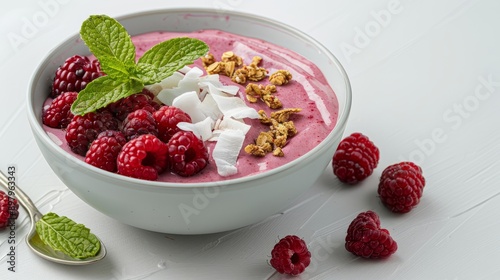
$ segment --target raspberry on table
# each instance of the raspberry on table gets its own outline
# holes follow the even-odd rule
[[[300,238],[294,235],[289,235],[279,240],[279,241],[274,247],[271,253],[271,258],[270,263],[278,272],[282,274],[297,275],[301,273],[309,266],[310,262],[311,254],[307,247],[306,243]]]
[[[167,158],[168,152],[167,145],[160,140],[156,136],[149,134],[143,134],[131,140],[124,145],[118,156],[117,163],[118,173],[123,175],[140,179],[151,180],[155,181],[158,177],[158,174],[167,168],[168,164]]]
[[[17,200],[10,197],[4,192],[0,190],[0,229],[3,229],[7,227],[14,222],[17,218],[19,214],[18,210],[19,206],[19,204]]]
[[[74,116],[71,111],[71,106],[76,99],[78,94],[77,92],[64,92],[55,98],[51,103],[47,109],[42,112],[42,118],[43,124],[53,128],[66,128],[71,121]]]
[[[382,173],[378,187],[378,193],[381,200],[384,205],[393,212],[402,213],[406,213],[410,211],[419,203],[422,196],[425,185],[425,179],[423,176],[421,168],[412,162],[402,162],[388,166]]]
[[[156,112],[152,113],[155,120],[158,128],[158,135],[159,139],[166,143],[167,143],[174,134],[180,130],[177,126],[178,123],[183,122],[187,122],[191,123],[192,121],[190,116],[182,110],[178,108],[173,106],[168,106],[167,105],[160,107]]]
[[[154,94],[148,90],[144,88],[142,92],[134,94],[115,102],[108,105],[107,108],[122,122],[127,116],[129,114],[139,109],[143,109],[149,111],[151,114],[160,108],[160,104],[153,100]]]
[[[397,244],[390,235],[389,231],[380,227],[380,220],[378,215],[372,211],[367,211],[359,214],[357,216],[351,223],[348,228],[345,240],[345,246],[346,250],[360,257],[373,259],[386,258],[396,252],[397,248]]]
[[[181,176],[185,176],[185,177],[194,175],[201,171],[208,163],[209,156],[208,151],[202,140],[198,138],[195,134],[189,131],[179,131],[173,135],[171,139],[167,142],[169,163],[173,172]]]
[[[138,109],[128,114],[122,124],[122,131],[125,136],[128,140],[134,139],[140,135],[147,134],[151,134],[157,136],[158,134],[158,129],[155,120],[150,112],[144,109]]]
[[[365,179],[372,174],[373,170],[377,167],[379,160],[379,150],[369,138],[361,133],[356,132],[352,134],[341,141],[333,157],[332,162],[333,171],[340,181],[349,184],[355,184]]]
[[[126,142],[124,135],[118,131],[107,130],[100,133],[96,139],[92,142],[86,154],[85,158],[85,162],[104,170],[112,172],[117,172],[117,159],[122,147]]]
[[[106,130],[118,130],[119,121],[108,111],[104,110],[102,111],[89,113],[82,116],[78,115],[74,117],[67,127],[66,130],[65,138],[71,150],[78,155],[85,156],[89,147],[93,140],[97,138],[98,134]]]
[[[53,82],[50,96],[54,98],[67,91],[74,91],[78,92],[85,88],[85,86],[93,80],[105,74],[101,71],[99,62],[96,60],[91,61],[88,57],[75,55],[65,60],[67,61],[57,69]]]

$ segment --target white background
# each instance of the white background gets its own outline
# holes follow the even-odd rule
[[[278,238],[292,233],[305,239],[313,255],[311,266],[298,279],[500,279],[500,190],[499,183],[500,131],[499,127],[500,83],[500,16],[500,2],[493,0],[456,0],[274,1],[217,0],[213,1],[120,1],[19,0],[3,2],[0,12],[0,77],[1,81],[0,140],[0,168],[5,171],[11,165],[16,166],[19,185],[31,196],[42,212],[53,211],[87,225],[104,240],[109,253],[104,261],[87,267],[69,267],[50,263],[37,257],[28,250],[24,242],[28,221],[23,210],[17,223],[16,273],[9,272],[6,255],[8,251],[7,231],[0,232],[0,279],[92,279],[287,279],[268,265],[271,250]],[[48,167],[32,137],[26,117],[26,92],[30,78],[37,65],[51,48],[77,32],[88,15],[102,13],[115,17],[129,13],[170,7],[202,7],[249,12],[281,21],[306,32],[330,49],[344,65],[351,79],[353,90],[353,107],[346,134],[359,131],[370,137],[381,150],[381,160],[373,175],[358,186],[350,187],[340,184],[328,168],[309,192],[297,201],[297,206],[257,225],[230,232],[199,236],[177,236],[143,231],[119,223],[90,208],[66,188]],[[392,214],[382,206],[376,194],[378,179],[384,167],[403,160],[411,160],[422,166],[427,183],[421,203],[410,213],[403,215]],[[397,253],[383,261],[363,260],[352,255],[343,248],[347,226],[358,213],[370,209],[379,213],[383,226],[389,230],[399,246]]]

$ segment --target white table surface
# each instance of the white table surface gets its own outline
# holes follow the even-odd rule
[[[215,0],[211,1],[116,1],[20,0],[2,2],[0,13],[0,77],[1,81],[0,140],[0,168],[5,172],[9,166],[16,166],[18,183],[34,200],[42,212],[53,211],[85,224],[100,236],[107,246],[108,256],[101,262],[87,267],[72,267],[50,263],[29,252],[24,241],[28,223],[26,212],[22,209],[16,228],[16,272],[8,271],[8,231],[0,231],[0,279],[173,279],[287,279],[268,265],[271,249],[280,236],[295,234],[305,239],[313,255],[311,266],[296,279],[500,279],[500,163],[499,95],[500,89],[500,2],[493,0],[458,0],[272,1]],[[33,140],[26,116],[26,92],[30,78],[37,65],[51,48],[78,31],[81,23],[91,14],[103,13],[115,17],[129,13],[169,7],[205,7],[249,12],[276,19],[308,33],[329,48],[341,61],[349,74],[353,89],[353,108],[345,134],[359,131],[369,136],[381,150],[380,163],[372,176],[358,186],[350,187],[340,184],[333,175],[330,166],[308,193],[298,199],[296,206],[257,225],[230,232],[198,236],[181,236],[149,232],[121,224],[89,207],[63,185],[45,162]],[[382,206],[376,193],[379,176],[385,167],[403,160],[412,160],[422,166],[427,182],[421,203],[407,215],[393,215]],[[357,259],[343,248],[347,225],[358,213],[370,209],[379,213],[383,226],[389,230],[400,247],[387,261]]]

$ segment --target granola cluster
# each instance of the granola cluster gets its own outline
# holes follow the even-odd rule
[[[260,122],[269,126],[269,131],[261,131],[254,144],[249,144],[243,149],[249,154],[262,157],[271,152],[275,156],[285,156],[282,149],[287,143],[289,138],[294,136],[298,132],[293,122],[289,120],[292,114],[300,112],[301,108],[288,108],[272,112],[269,117],[263,110],[259,110]]]
[[[245,91],[247,100],[252,103],[256,103],[259,99],[265,102],[267,106],[273,109],[277,109],[282,108],[282,104],[280,100],[272,94],[277,92],[276,86],[270,84],[265,86],[261,84],[249,83],[246,87]]]
[[[268,85],[253,83],[261,81],[266,78],[269,71],[259,65],[263,59],[259,56],[254,56],[250,64],[246,65],[241,57],[230,51],[223,53],[219,61],[210,53],[202,58],[203,66],[208,74],[220,74],[230,77],[233,82],[243,85],[247,83],[245,90],[246,98],[249,102],[254,103],[261,100],[271,109],[282,109],[271,113],[268,117],[263,109],[259,111],[260,118],[260,122],[269,126],[269,130],[260,132],[254,143],[247,145],[244,149],[246,153],[256,156],[262,157],[269,153],[280,157],[285,156],[282,149],[287,143],[289,138],[294,136],[297,132],[294,123],[289,119],[292,114],[300,112],[301,108],[289,108],[283,109],[283,105],[276,95],[277,87],[287,84],[292,78],[292,74],[286,70],[278,70],[268,76],[269,83]]]

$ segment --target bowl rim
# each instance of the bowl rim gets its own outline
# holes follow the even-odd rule
[[[52,56],[55,50],[59,49],[72,40],[79,39],[79,32],[65,39],[55,46],[43,57],[33,73],[31,77],[27,92],[28,102],[27,110],[29,122],[33,132],[39,135],[47,145],[51,152],[61,155],[67,160],[71,160],[73,164],[86,170],[96,175],[110,178],[114,181],[122,182],[128,185],[143,189],[147,187],[167,189],[185,189],[219,187],[229,185],[239,185],[244,186],[246,182],[257,180],[282,172],[308,159],[325,146],[328,141],[325,141],[335,136],[339,131],[344,129],[351,111],[352,101],[352,87],[347,73],[341,63],[333,53],[317,40],[296,28],[289,25],[270,18],[244,12],[217,9],[213,8],[167,8],[136,12],[114,17],[119,22],[137,17],[142,17],[154,14],[183,13],[186,14],[211,14],[222,17],[230,18],[234,16],[244,19],[265,23],[276,27],[281,31],[285,31],[298,38],[311,44],[333,62],[333,66],[339,71],[344,81],[346,94],[344,104],[344,110],[338,113],[336,125],[323,140],[312,149],[303,155],[285,164],[267,171],[242,177],[208,182],[184,183],[143,180],[109,172],[90,165],[79,159],[70,155],[53,141],[50,138],[44,130],[33,109],[33,99],[32,94],[35,90],[34,86],[41,78],[41,74]]]

